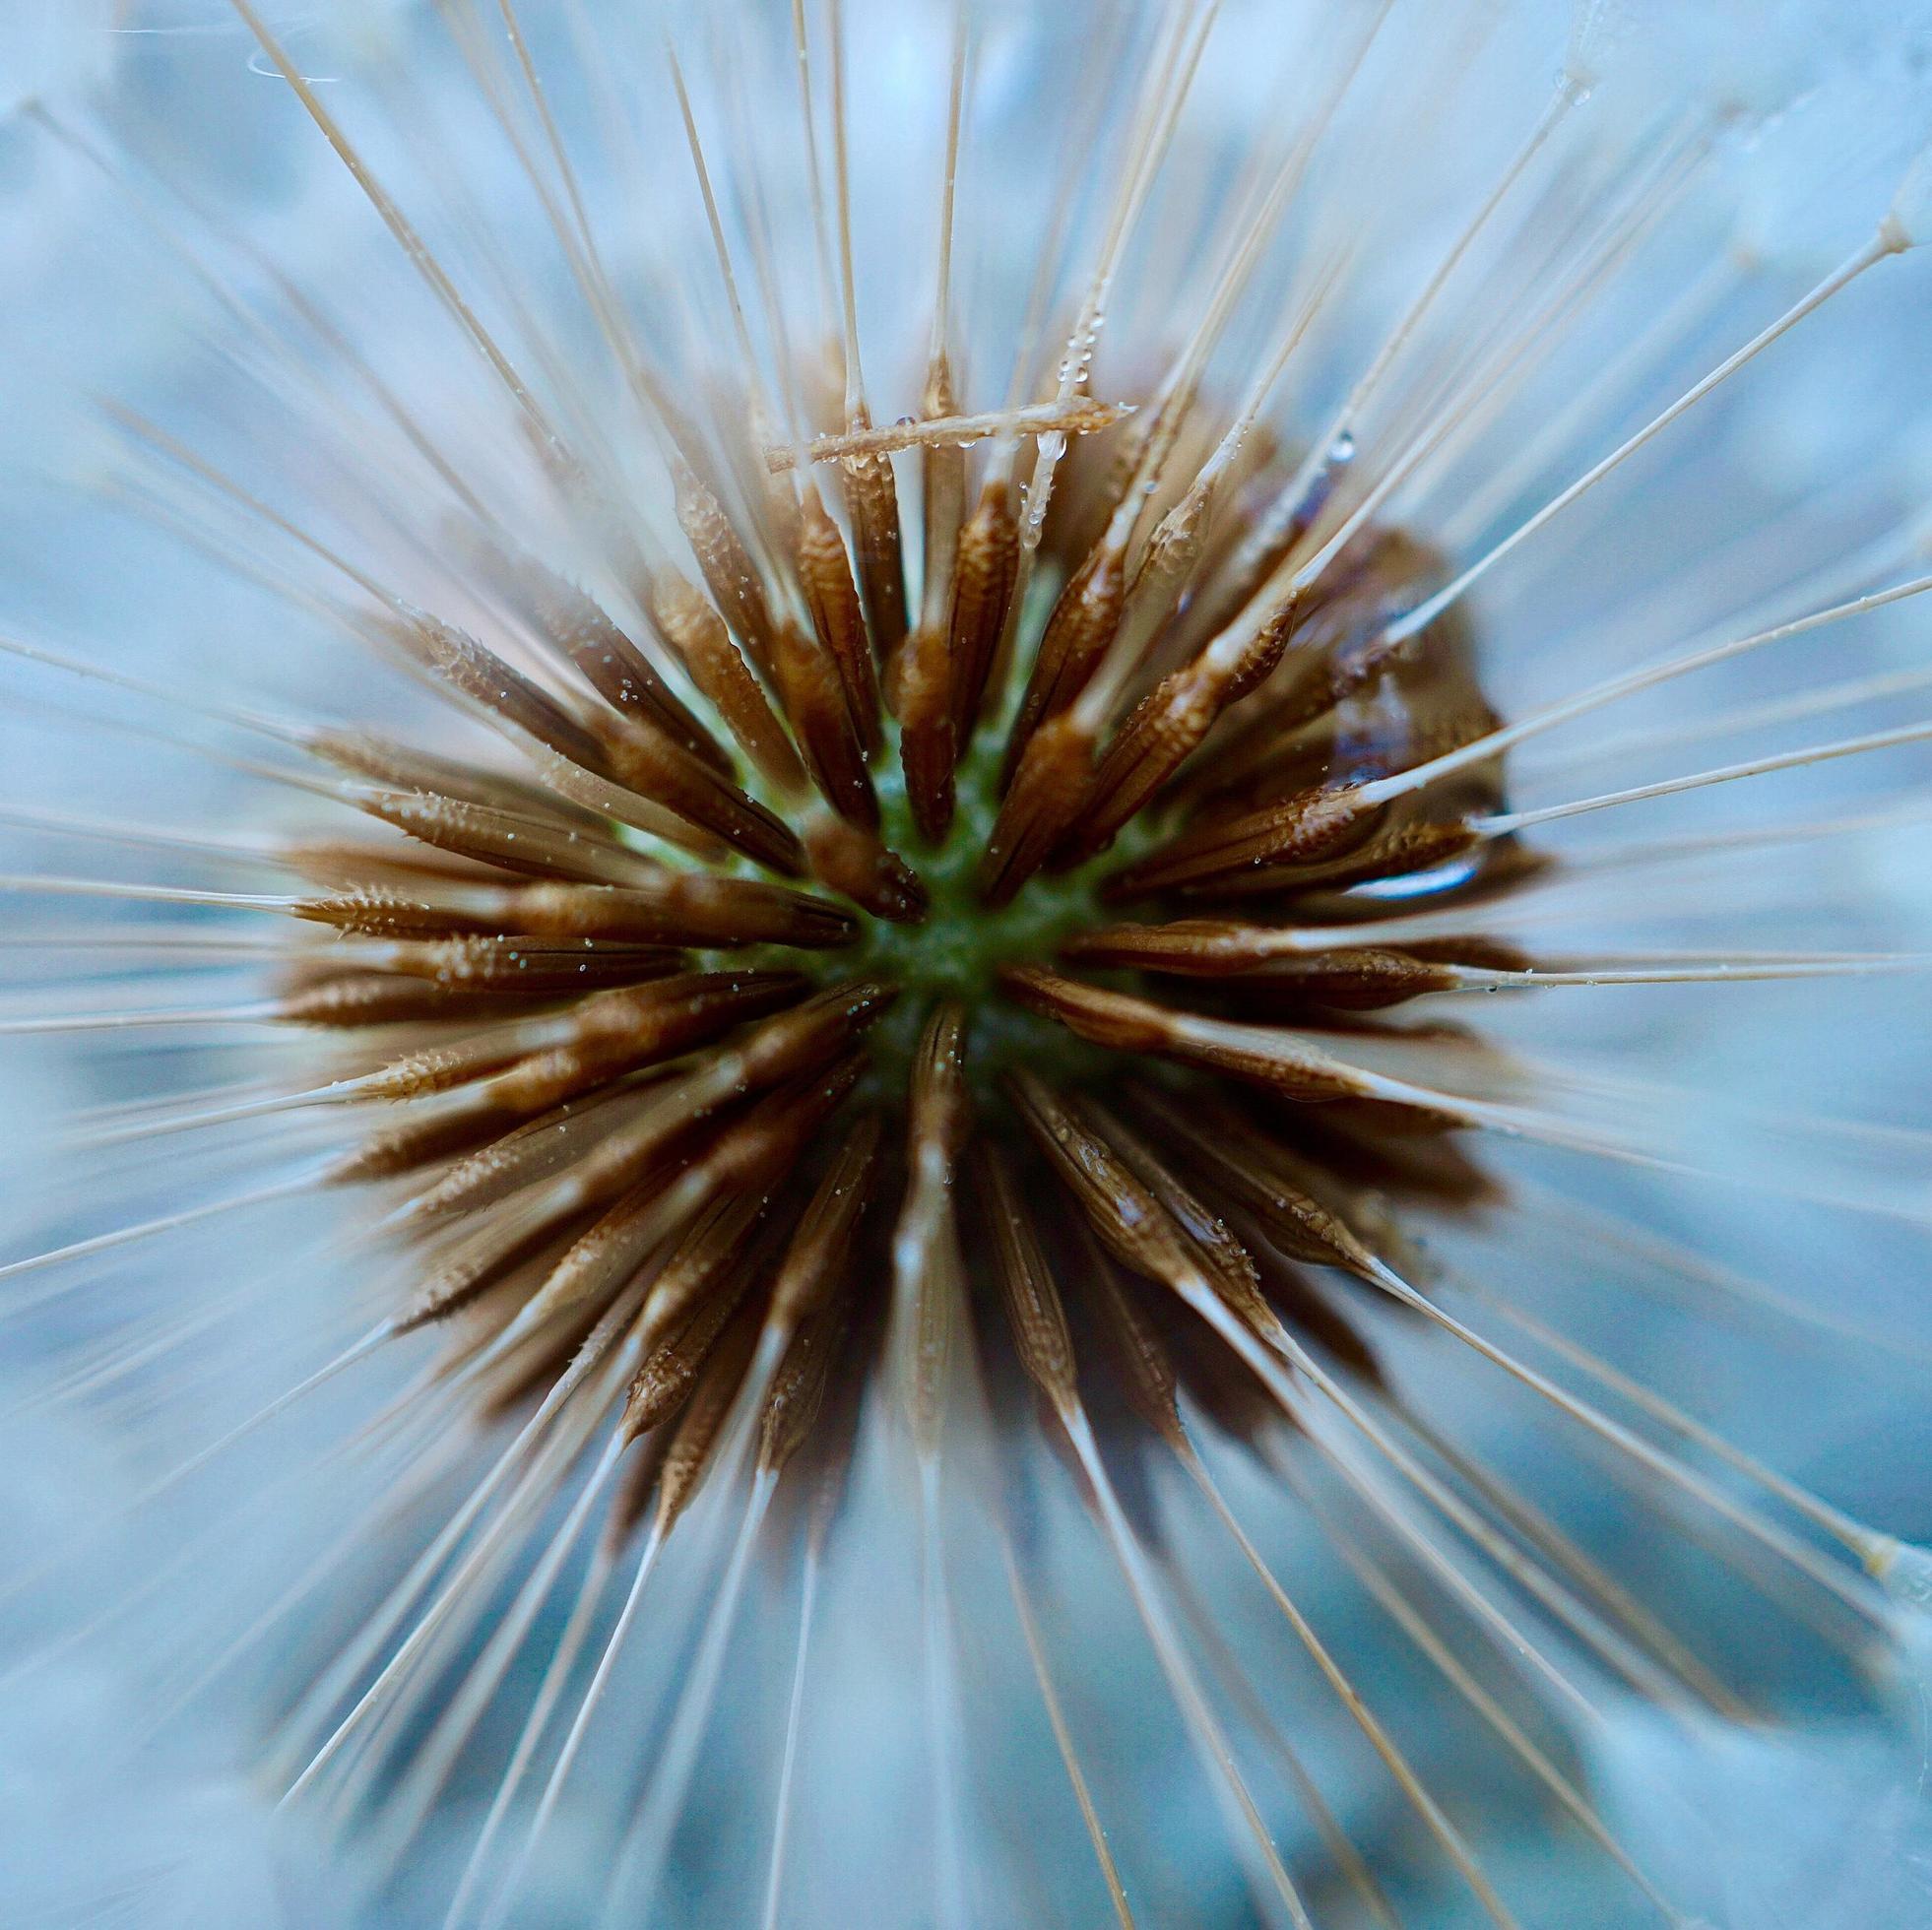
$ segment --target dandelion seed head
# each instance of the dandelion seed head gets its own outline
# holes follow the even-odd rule
[[[492,1925],[556,1911],[704,1920],[1540,1921],[1557,1903],[1681,1922],[1735,1885],[1672,1852],[1655,1801],[1688,1761],[1727,1764],[1739,1799],[1855,1722],[1843,1788],[1863,1787],[1913,1676],[1917,1506],[1844,1460],[1872,1414],[1910,1424],[1927,1202],[1914,999],[1927,955],[1915,795],[1928,765],[1913,300],[1925,291],[1914,32],[1634,7],[1027,7],[618,10],[464,0],[315,15],[237,0],[122,35],[111,87],[40,87],[3,131],[55,212],[23,241],[21,441],[45,459],[7,541],[19,619],[0,641],[29,740],[5,798],[23,972],[0,1022],[49,1119],[37,1222],[0,1270],[24,1343],[23,1416],[106,1414],[125,1452],[32,1531],[8,1602],[45,1696],[89,1666],[130,1710],[129,1781],[221,1710],[303,1851],[347,1872],[347,1918]],[[139,1849],[99,1887],[119,1908],[169,1855]]]

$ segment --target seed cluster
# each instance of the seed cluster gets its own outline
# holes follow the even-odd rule
[[[73,1271],[133,1243],[189,1237],[324,1187],[329,1292],[270,1286],[324,1361],[140,1493],[166,1505],[245,1442],[274,1452],[375,1357],[414,1378],[306,1463],[272,1463],[246,1505],[304,1477],[333,1550],[270,1599],[206,1587],[193,1541],[152,1578],[179,1599],[194,1698],[252,1656],[296,1676],[266,1769],[286,1795],[380,1839],[388,1895],[447,1873],[431,1833],[469,1843],[446,1923],[500,1930],[568,1786],[612,1908],[650,1912],[725,1848],[710,1779],[769,1850],[762,1922],[790,1921],[786,1858],[818,1780],[848,1816],[814,1847],[813,1890],[860,1844],[866,1920],[1087,1918],[1034,1905],[1037,1778],[1048,1731],[1116,1917],[1187,1915],[1214,1882],[1191,1847],[1164,1891],[1170,1786],[1133,1670],[1158,1670],[1264,1920],[1395,1922],[1411,1840],[1501,1930],[1516,1922],[1476,1851],[1506,1786],[1585,1838],[1659,1921],[1685,1921],[1585,1794],[1610,1695],[1678,1737],[1774,1705],[1758,1652],[1801,1642],[1809,1693],[1866,1692],[1926,1561],[1717,1432],[1725,1403],[1698,1383],[1758,1374],[1750,1319],[1871,1348],[1833,1296],[1762,1287],[1660,1229],[1572,1198],[1563,1163],[1619,1161],[1632,1186],[1706,1176],[1922,1221],[1911,1139],[1805,1112],[1825,1045],[1772,1120],[1698,1069],[1654,1079],[1573,1029],[1540,1055],[1502,1045],[1546,988],[1832,979],[1848,992],[1924,956],[1875,947],[1861,901],[1814,906],[1786,864],[1851,819],[1568,847],[1557,821],[1932,740],[1924,720],[1644,780],[1687,746],[1922,688],[1917,672],[1807,683],[1813,633],[1932,592],[1932,576],[1879,582],[1846,503],[1767,521],[1769,495],[1654,546],[1624,518],[1648,487],[1630,458],[1687,452],[1681,418],[1927,226],[1922,163],[1857,254],[1701,359],[1779,257],[1732,247],[1651,314],[1639,264],[1711,253],[1700,171],[1745,137],[1729,99],[1630,98],[1590,130],[1598,8],[1580,8],[1540,113],[1473,145],[1465,69],[1513,10],[1375,4],[1313,10],[1258,95],[1246,23],[1214,0],[1094,10],[954,8],[934,276],[878,211],[904,212],[866,175],[918,157],[871,116],[917,100],[896,5],[869,25],[887,66],[850,62],[843,0],[717,32],[697,101],[649,9],[564,7],[540,35],[554,85],[507,0],[409,10],[397,32],[435,47],[325,87],[245,0],[230,1],[448,333],[426,352],[376,283],[314,300],[234,227],[44,105],[31,111],[51,142],[110,175],[248,341],[209,339],[247,380],[177,438],[111,402],[114,427],[143,457],[126,503],[267,595],[291,643],[369,651],[433,702],[263,710],[1,636],[0,655],[158,707],[130,728],[332,814],[225,834],[0,810],[195,870],[0,884],[121,904],[123,920],[5,942],[272,982],[245,1002],[0,1014],[0,1029],[252,1054],[242,1077],[172,1097],[148,1089],[73,1122],[114,1187],[150,1187],[156,1145],[188,1147],[158,1216],[0,1262],[0,1274]],[[150,1365],[207,1330],[269,1353],[225,1300],[95,1338],[92,1306],[64,1386],[147,1395]],[[1797,678],[1775,699],[1587,735],[1598,711],[1761,653]],[[1502,565],[1577,503],[1609,508],[1607,561],[1550,598]],[[797,1601],[782,1741],[757,1735],[776,1622],[734,1636],[741,1605]],[[1834,948],[1761,948],[1731,884]],[[868,401],[860,309],[876,369],[911,367],[912,414]],[[1264,1677],[1224,1574],[1269,1598]],[[436,58],[466,70],[457,113],[423,115]],[[1740,566],[1772,564],[1748,629],[1736,615]],[[433,356],[453,345],[482,390],[442,390]],[[771,1758],[770,1812],[726,1753]],[[764,126],[757,77],[775,69],[788,112]],[[495,1793],[470,1833],[463,1813],[493,1764]]]
[[[1492,730],[1461,625],[1450,617],[1390,648],[1385,619],[1427,594],[1433,558],[1410,539],[1371,530],[1312,595],[1273,587],[1299,537],[1161,487],[1173,429],[1159,407],[1060,413],[1093,433],[1068,455],[1020,598],[1023,533],[1003,481],[989,475],[967,511],[968,452],[931,445],[916,455],[932,577],[910,601],[890,455],[842,456],[772,475],[792,546],[769,583],[701,478],[679,474],[679,510],[706,587],[660,566],[635,585],[664,651],[709,700],[716,732],[674,694],[635,640],[584,594],[520,556],[483,559],[556,676],[541,684],[472,638],[417,611],[384,618],[381,637],[530,754],[518,777],[358,737],[315,740],[368,812],[407,838],[295,853],[328,889],[298,907],[343,939],[298,953],[287,1014],[333,1027],[363,1055],[334,1091],[380,1117],[336,1174],[394,1193],[383,1223],[410,1249],[418,1284],[393,1326],[440,1325],[490,1405],[559,1385],[591,1342],[636,1355],[615,1426],[665,1448],[638,1454],[624,1509],[654,1493],[661,1527],[684,1502],[755,1354],[768,1458],[804,1443],[825,1383],[856,1387],[872,1352],[1006,1300],[1017,1361],[1057,1400],[1074,1386],[1063,1295],[1142,1387],[1227,1373],[1226,1338],[1204,1347],[1146,1285],[1211,1292],[1214,1316],[1280,1353],[1290,1323],[1371,1372],[1367,1350],[1297,1266],[1372,1274],[1392,1232],[1362,1181],[1400,1182],[1383,1127],[1445,1123],[1349,1057],[1350,1019],[1508,962],[1483,938],[1359,943],[1350,929],[1378,909],[1348,887],[1392,878],[1440,910],[1526,868],[1505,840],[1479,844],[1466,817],[1499,802],[1493,765],[1390,805],[1363,802],[1361,789]],[[1276,500],[1294,472],[1280,453],[1251,460],[1247,498]],[[423,1030],[398,1057],[394,1027]]]

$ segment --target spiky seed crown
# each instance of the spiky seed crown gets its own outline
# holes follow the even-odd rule
[[[1056,1705],[1012,1534],[1032,1520],[1028,1448],[1042,1433],[1069,1460],[1271,1909],[1308,1921],[1172,1621],[1188,1583],[1140,1486],[1155,1463],[1199,1487],[1435,1845],[1496,1922],[1511,1918],[1467,1841],[1238,1523],[1197,1445],[1204,1421],[1247,1446],[1320,1516],[1295,1440],[1491,1633],[1511,1626],[1360,1460],[1365,1448],[1613,1677],[1657,1699],[1742,1712],[1719,1631],[1677,1631],[1431,1421],[1386,1357],[1421,1330],[1445,1334],[1558,1413],[1619,1466],[1715,1519],[1855,1650],[1885,1619],[1870,1588],[1458,1317],[1416,1225],[1473,1218],[1504,1193],[1453,1135],[1470,1126],[1631,1158],[1647,1152],[1608,1115],[1566,1110],[1573,1089],[1456,1026],[1397,1013],[1419,997],[1617,975],[1617,961],[1529,945],[1512,913],[1569,872],[1524,833],[1638,790],[1523,812],[1504,793],[1513,744],[1584,709],[1925,587],[1915,583],[1734,637],[1516,717],[1504,714],[1463,597],[1485,570],[1836,290],[1910,241],[1899,224],[1460,573],[1390,506],[1429,435],[1359,474],[1353,426],[1384,359],[1306,447],[1276,439],[1263,409],[1320,301],[1280,319],[1252,393],[1229,396],[1206,377],[1303,161],[1259,188],[1170,359],[1102,393],[1094,354],[1120,254],[1163,162],[1212,8],[1178,6],[1129,122],[1106,238],[1063,330],[1028,332],[1005,399],[961,371],[948,284],[966,36],[955,50],[933,344],[916,414],[875,422],[859,358],[843,52],[833,7],[828,186],[813,208],[844,326],[806,352],[754,353],[682,74],[672,72],[739,337],[727,400],[702,410],[641,353],[579,212],[547,210],[658,438],[681,553],[609,504],[610,479],[550,414],[252,7],[236,6],[504,393],[557,513],[596,540],[603,600],[549,567],[474,496],[444,535],[478,623],[423,610],[314,534],[281,525],[355,588],[327,613],[515,754],[463,753],[458,733],[300,728],[225,713],[301,760],[297,784],[369,821],[257,848],[303,885],[241,903],[290,916],[262,1016],[328,1035],[316,1082],[164,1123],[167,1128],[317,1108],[355,1125],[323,1182],[359,1190],[355,1218],[399,1264],[377,1326],[322,1377],[416,1335],[441,1337],[427,1384],[516,1436],[488,1485],[515,1473],[540,1503],[585,1457],[568,1533],[596,1508],[605,1525],[584,1601],[630,1561],[627,1606],[550,1769],[536,1828],[547,1819],[659,1553],[710,1479],[750,1497],[715,1638],[728,1635],[745,1555],[772,1506],[803,1503],[807,1564],[822,1553],[869,1415],[915,1477],[928,1561],[937,1558],[939,1462],[960,1413],[996,1422],[986,1491],[1045,1696],[1117,1909],[1125,1899]],[[1355,1574],[1527,1774],[1656,1902],[1575,1782],[1363,1548],[1342,1539]],[[300,1770],[307,1788],[361,1740],[426,1704],[442,1595]],[[1673,1434],[1699,1425],[1506,1304],[1499,1314]],[[680,1710],[653,1818],[663,1852],[695,1743]],[[122,411],[148,447],[260,512],[210,461]],[[1804,1496],[1806,1520],[1870,1561],[1881,1539]],[[555,134],[512,7],[512,51],[540,130]],[[1582,96],[1571,71],[1517,167]],[[545,1712],[589,1624],[573,1616]],[[1373,1907],[1375,1875],[1338,1851]]]

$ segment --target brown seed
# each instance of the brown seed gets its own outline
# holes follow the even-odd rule
[[[427,1268],[414,1297],[394,1319],[395,1330],[402,1334],[444,1321],[467,1309],[538,1252],[556,1230],[556,1223],[532,1213],[495,1215],[445,1250],[443,1256]]]
[[[619,783],[689,823],[709,832],[766,868],[792,877],[805,870],[803,847],[782,819],[642,718],[611,715],[599,721],[596,734],[607,768]]]
[[[663,947],[589,942],[559,947],[517,937],[475,937],[424,941],[397,940],[372,948],[371,961],[386,971],[432,981],[447,990],[471,990],[547,997],[593,991],[613,985],[668,975],[683,965],[682,953]]]
[[[559,1036],[552,1016],[500,1023],[452,1042],[435,1044],[387,1062],[354,1081],[355,1098],[388,1101],[410,1100],[444,1092],[502,1068]]]
[[[928,896],[918,873],[868,830],[831,814],[821,806],[807,813],[802,830],[814,878],[828,888],[855,900],[864,909],[886,922],[908,924],[922,922],[929,908]]]
[[[976,1168],[995,1255],[996,1270],[1021,1365],[1056,1410],[1069,1410],[1078,1398],[1073,1346],[1061,1298],[1048,1261],[1006,1157],[991,1145],[982,1149]]]
[[[683,1319],[654,1342],[627,1388],[619,1427],[631,1440],[657,1426],[674,1414],[694,1384],[707,1356],[751,1286],[754,1268],[741,1259],[714,1271],[703,1296],[693,1301]]]
[[[1235,992],[1272,1002],[1310,1003],[1338,1010],[1364,1011],[1385,1009],[1422,996],[1454,988],[1460,981],[1453,966],[1432,963],[1405,950],[1386,947],[1341,947],[1283,959],[1240,979]]]
[[[697,1213],[654,1279],[639,1318],[638,1332],[650,1349],[680,1332],[726,1275],[741,1268],[748,1280],[762,1262],[762,1249],[769,1244],[771,1191],[756,1190],[721,1196]]]
[[[407,659],[426,671],[479,710],[555,751],[560,756],[595,772],[604,770],[601,748],[589,730],[553,697],[476,639],[423,611],[377,622],[376,632],[396,646]]]
[[[1351,788],[1323,789],[1302,793],[1232,821],[1210,823],[1186,832],[1107,881],[1108,897],[1128,898],[1183,886],[1217,883],[1267,868],[1272,877],[1286,868],[1316,865],[1358,848],[1370,838],[1383,814],[1383,807],[1362,805]]]
[[[393,973],[375,972],[346,975],[288,994],[277,1002],[276,1018],[290,1024],[334,1028],[428,1023],[501,1013],[506,1006],[514,1009],[516,1001],[486,991],[466,992]]]
[[[1253,1324],[1263,1318],[1265,1310],[1254,1257],[1224,1218],[1218,1215],[1155,1150],[1149,1142],[1100,1102],[1088,1099],[1082,1108],[1087,1119],[1132,1169],[1159,1201],[1224,1299]]]
[[[545,1111],[585,1090],[679,1055],[745,1022],[799,1001],[807,983],[794,973],[725,973],[662,981],[642,988],[603,993],[581,1001],[557,1024],[565,1030],[561,1040],[472,1086],[465,1098],[477,1111],[512,1121]]]
[[[1004,627],[1017,574],[1019,532],[1004,482],[989,479],[959,537],[946,626],[952,689],[952,740],[956,756],[963,756],[979,721],[988,680]]]
[[[783,704],[816,787],[834,809],[850,821],[868,830],[876,830],[879,822],[878,804],[868,767],[866,746],[856,727],[839,671],[829,651],[789,624],[778,633],[775,655],[776,680]]]
[[[675,511],[714,602],[762,674],[771,675],[774,626],[764,589],[747,552],[713,492],[681,462],[674,465]]]
[[[823,1407],[829,1377],[844,1355],[852,1323],[848,1308],[841,1301],[822,1311],[796,1335],[786,1353],[768,1392],[760,1425],[759,1469],[767,1474],[780,1472],[809,1438]]]
[[[1047,860],[1081,807],[1091,778],[1092,739],[1072,713],[1065,713],[1047,720],[1027,743],[991,833],[979,872],[981,894],[991,906],[1006,905]]]
[[[1212,1108],[1210,1125],[1171,1104],[1161,1106],[1156,1116],[1163,1134],[1184,1153],[1216,1189],[1261,1222],[1274,1246],[1289,1258],[1325,1266],[1339,1266],[1363,1278],[1373,1273],[1369,1250],[1341,1216],[1311,1191],[1291,1156],[1265,1139],[1224,1105]]]
[[[934,1009],[922,1034],[912,1072],[907,1157],[911,1175],[891,1240],[893,1278],[893,1339],[902,1392],[917,1447],[925,1456],[936,1450],[950,1368],[953,1331],[965,1286],[952,1198],[953,1166],[972,1124],[972,1106],[963,1071],[967,1017],[961,1006],[947,1001]]]
[[[1373,1083],[1298,1033],[1223,1023],[1174,1011],[1148,1000],[1095,988],[1030,966],[1003,971],[1001,985],[1022,1004],[1060,1021],[1080,1037],[1126,1054],[1150,1054],[1233,1074],[1303,1102],[1373,1096]]]
[[[695,586],[674,569],[663,568],[650,575],[643,589],[646,607],[702,693],[715,707],[751,762],[775,789],[788,795],[803,789],[805,777],[794,745],[715,608]]]
[[[815,484],[807,482],[802,504],[802,532],[798,555],[799,575],[819,643],[835,668],[851,727],[866,759],[876,753],[880,743],[878,677],[860,597],[843,537],[825,508]]]
[[[1109,1353],[1120,1372],[1122,1389],[1131,1410],[1171,1446],[1185,1438],[1178,1404],[1179,1381],[1169,1348],[1137,1297],[1134,1286],[1084,1219],[1075,1230],[1084,1255],[1083,1278]]]
[[[365,812],[426,845],[496,868],[530,876],[567,879],[586,883],[620,884],[646,881],[658,868],[650,859],[611,838],[577,826],[559,826],[549,819],[428,793],[364,789],[354,792],[353,801]]]
[[[1294,605],[1289,604],[1228,662],[1216,661],[1213,646],[1190,667],[1167,677],[1139,706],[1112,742],[1094,779],[1081,815],[1060,854],[1063,864],[1077,864],[1101,852],[1202,743],[1226,710],[1264,679],[1281,658],[1294,624]]]
[[[662,1070],[638,1080],[621,1083],[565,1103],[454,1161],[430,1186],[398,1209],[398,1220],[406,1228],[488,1208],[513,1192],[561,1173],[632,1118],[651,1087],[671,1075]]]
[[[666,871],[654,885],[618,888],[566,884],[424,887],[420,891],[365,890],[296,903],[293,915],[354,933],[409,938],[523,933],[547,939],[573,938],[654,944],[712,946],[767,942],[816,948],[843,945],[857,934],[850,917],[820,899],[755,881]]]
[[[748,1301],[728,1326],[705,1362],[666,1453],[659,1480],[656,1531],[665,1533],[693,1499],[711,1464],[712,1454],[739,1392],[758,1330],[758,1309]]]
[[[775,1330],[793,1333],[823,1312],[846,1274],[859,1222],[874,1200],[884,1125],[878,1114],[867,1113],[850,1128],[797,1223],[773,1281],[768,1317]]]
[[[322,761],[387,789],[438,795],[542,818],[557,826],[608,830],[608,820],[528,778],[457,761],[357,730],[317,732],[304,740],[305,747]]]
[[[731,765],[721,746],[675,694],[632,640],[594,599],[530,556],[497,556],[492,574],[522,615],[577,670],[605,701],[619,711],[639,711],[681,746],[723,774]]]
[[[1006,747],[1002,778],[1010,785],[1034,733],[1041,724],[1072,703],[1108,649],[1120,620],[1126,588],[1125,558],[1119,547],[1103,543],[1095,547],[1063,588],[1044,631]]]
[[[1189,1267],[1175,1227],[1155,1196],[1119,1153],[1073,1105],[1055,1093],[1031,1072],[1016,1071],[1007,1075],[1003,1086],[1056,1177],[1062,1181],[1108,1251],[1131,1269],[1160,1280]]]
[[[881,666],[891,661],[904,641],[907,628],[907,611],[896,477],[889,455],[848,457],[841,462],[847,503],[852,522],[858,576],[873,656]],[[849,426],[861,430],[871,426],[861,415]]]
[[[919,833],[931,846],[941,843],[950,827],[955,807],[954,772],[957,760],[953,716],[953,669],[945,630],[923,623],[911,633],[900,656],[896,707],[901,723],[901,757],[908,801]]]
[[[1275,927],[1245,925],[1229,920],[1192,919],[1158,925],[1120,925],[1072,934],[1062,945],[1062,954],[1066,960],[1103,967],[1134,969],[1184,977],[1224,978],[1242,974],[1274,958],[1283,942],[1300,934]]]

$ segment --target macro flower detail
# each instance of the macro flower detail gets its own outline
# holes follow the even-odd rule
[[[1813,1865],[1673,1848],[1680,1790],[1745,1792],[1704,1766],[1855,1737],[1827,1786],[1886,1840],[1844,1923],[1904,1909],[1927,1496],[1874,1478],[1856,1450],[1925,1420],[1910,1281],[1927,1256],[1921,977],[1932,948],[1921,828],[1924,531],[1902,446],[1927,405],[1899,352],[1883,402],[1834,416],[1822,481],[1762,415],[1768,370],[1855,387],[1839,331],[1923,299],[1932,201],[1916,42],[1659,20],[1617,7],[869,6],[368,5],[320,22],[234,0],[217,18],[126,17],[113,73],[37,76],[4,122],[8,153],[90,239],[20,244],[51,289],[81,272],[92,316],[154,287],[160,339],[39,340],[61,525],[109,562],[0,634],[25,726],[5,1036],[57,1120],[9,1197],[9,1427],[105,1428],[36,1454],[81,1498],[26,1500],[5,1605],[25,1707],[98,1667],[136,1817],[153,1765],[240,1760],[342,1922],[1543,1924],[1781,1920],[1819,1895]],[[6,1850],[21,1908],[210,1922],[196,1856],[136,1835],[102,1873]]]

